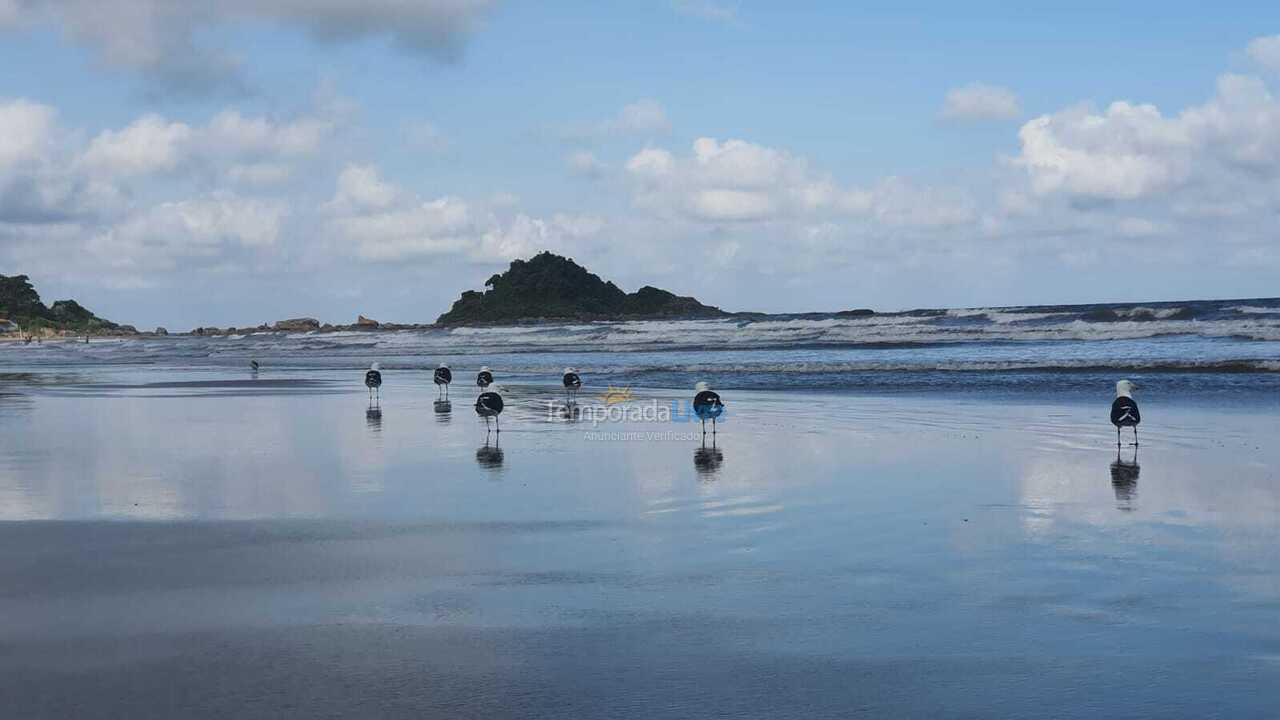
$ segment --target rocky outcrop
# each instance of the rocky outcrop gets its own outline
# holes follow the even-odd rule
[[[634,293],[628,294],[567,258],[544,251],[528,260],[514,260],[506,272],[492,276],[485,284],[488,289],[483,292],[466,291],[436,323],[444,325],[480,324],[559,319],[589,320],[722,317],[728,315],[716,307],[704,305],[691,297],[679,296],[664,290],[647,286]]]
[[[377,321],[366,317],[362,315],[358,315],[356,323],[356,327],[359,329],[376,329],[380,327],[380,323]]]
[[[273,324],[272,329],[279,332],[307,332],[319,330],[321,326],[320,322],[313,318],[296,318],[277,321]]]
[[[153,332],[154,335],[159,336],[165,336],[169,335],[168,330],[164,327],[159,325]]]

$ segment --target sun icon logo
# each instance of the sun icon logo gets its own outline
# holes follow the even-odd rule
[[[611,405],[626,402],[633,399],[633,393],[629,387],[617,387],[609,385],[606,390],[599,398],[607,405]]]

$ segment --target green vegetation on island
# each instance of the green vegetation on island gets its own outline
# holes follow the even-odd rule
[[[478,324],[544,320],[595,320],[723,317],[729,315],[716,307],[704,305],[691,297],[680,296],[648,285],[633,293],[627,293],[567,258],[548,252],[542,252],[528,260],[514,260],[507,271],[488,278],[485,292],[467,291],[436,322],[442,325]]]
[[[74,300],[59,300],[46,307],[26,275],[5,276],[0,274],[0,332],[20,332],[27,335],[77,334],[132,334],[137,330],[130,326],[117,324],[99,317]]]

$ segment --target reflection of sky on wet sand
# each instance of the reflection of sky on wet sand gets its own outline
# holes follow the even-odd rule
[[[40,548],[18,579],[31,598],[0,597],[0,631],[29,639],[157,632],[234,632],[248,627],[401,626],[416,628],[625,628],[651,622],[757,657],[1196,657],[1206,642],[1230,658],[1261,657],[1280,643],[1268,620],[1280,602],[1280,570],[1273,417],[1213,415],[1200,409],[1146,407],[1139,475],[1125,504],[1113,484],[1114,442],[1105,407],[937,402],[916,398],[820,398],[801,395],[724,393],[732,412],[706,453],[695,424],[679,424],[677,440],[592,439],[591,431],[669,432],[667,424],[593,425],[559,418],[542,402],[557,390],[510,387],[501,438],[487,437],[465,394],[456,392],[448,422],[442,422],[429,379],[387,370],[379,416],[371,418],[359,378],[316,377],[315,392],[283,384],[264,394],[182,386],[147,390],[31,391],[0,401],[0,519],[71,519],[111,523],[0,523],[8,548]],[[81,557],[82,531],[105,549],[121,543],[128,551]],[[690,649],[661,630],[651,633],[678,655]],[[53,618],[42,598],[67,603]],[[42,563],[67,572],[39,575]],[[153,546],[179,550],[137,556]]]

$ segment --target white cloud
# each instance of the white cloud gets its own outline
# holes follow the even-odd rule
[[[423,199],[384,180],[373,166],[349,166],[340,173],[334,197],[326,205],[338,252],[368,261],[403,262],[439,256],[455,256],[480,261],[510,260],[543,250],[560,248],[566,241],[589,237],[600,231],[603,223],[594,217],[558,214],[548,221],[517,213],[514,217],[504,218],[499,211],[505,208],[479,206],[455,196]]]
[[[1265,69],[1275,72],[1280,72],[1280,34],[1255,38],[1246,46],[1246,52],[1253,61]]]
[[[340,173],[337,179],[337,190],[330,205],[340,212],[383,209],[395,203],[399,194],[397,190],[383,180],[372,165],[347,165]]]
[[[291,174],[286,161],[315,153],[335,127],[333,121],[306,116],[289,122],[276,122],[263,117],[247,117],[234,110],[225,110],[212,117],[206,126],[194,127],[149,113],[120,130],[104,130],[91,141],[81,160],[87,170],[101,176],[124,178],[180,170],[212,169],[223,171],[230,178],[260,184],[286,179]]]
[[[119,194],[114,187],[85,177],[74,171],[72,140],[67,132],[58,126],[56,112],[52,107],[22,99],[0,101],[0,223],[22,224],[62,222],[78,217],[114,202]]]
[[[1019,132],[1021,151],[1012,163],[1026,171],[1034,191],[1041,194],[1062,193],[1109,200],[1130,200],[1166,193],[1189,185],[1259,187],[1257,180],[1276,177],[1280,168],[1280,106],[1258,78],[1225,74],[1218,81],[1216,94],[1203,105],[1190,107],[1175,117],[1166,117],[1153,105],[1116,101],[1100,114],[1087,106],[1078,106],[1028,121]]]
[[[636,205],[668,217],[678,217],[698,223],[730,223],[797,222],[842,215],[871,216],[888,226],[935,226],[961,222],[972,214],[967,203],[939,192],[920,188],[901,178],[889,178],[869,188],[841,187],[827,175],[812,171],[808,162],[785,151],[737,139],[721,141],[707,137],[695,139],[690,156],[679,158],[664,149],[646,148],[634,154],[625,167],[632,180]]]
[[[286,210],[281,203],[243,197],[224,192],[215,192],[202,197],[161,203],[138,213],[93,235],[85,245],[86,259],[104,271],[129,278],[135,286],[166,283],[169,279],[155,275],[175,270],[251,268],[257,263],[250,260],[260,251],[276,244]]]
[[[40,157],[50,148],[56,116],[54,109],[48,106],[21,99],[9,100],[0,99],[0,174],[10,170],[20,163],[29,162]]]
[[[184,123],[169,122],[157,115],[145,115],[121,130],[105,130],[94,138],[83,157],[85,163],[92,171],[118,176],[131,176],[171,170],[176,167],[183,154],[182,146],[192,137],[192,129]]]
[[[994,120],[1015,118],[1022,113],[1016,94],[1008,88],[980,83],[972,83],[967,85],[951,89],[947,92],[941,114],[944,118],[962,120]]]
[[[60,24],[68,35],[96,49],[108,63],[139,69],[174,90],[196,92],[239,82],[240,62],[226,50],[197,41],[219,26],[249,20],[295,27],[322,41],[344,41],[367,37],[387,37],[398,45],[443,60],[456,59],[466,38],[477,28],[494,4],[494,0],[366,0],[357,4],[344,0],[226,0],[216,3],[172,2],[168,0],[119,0],[107,3],[96,0],[0,0],[0,25],[16,25],[50,19]]]

